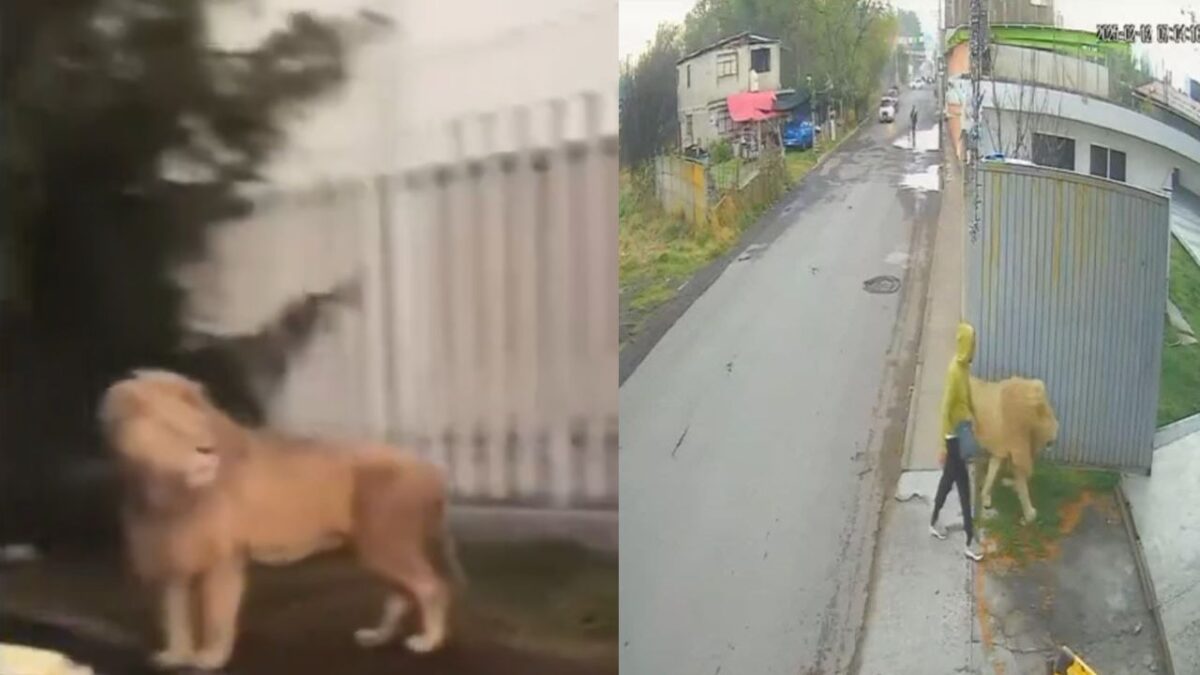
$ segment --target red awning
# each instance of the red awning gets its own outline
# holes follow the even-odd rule
[[[773,110],[776,94],[774,90],[754,92],[745,92],[731,95],[727,97],[727,105],[731,119],[736,122],[759,121],[774,118],[778,114]]]

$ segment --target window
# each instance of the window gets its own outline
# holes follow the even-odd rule
[[[724,104],[714,112],[714,119],[713,126],[719,133],[724,134],[730,132],[733,128],[733,124],[727,108]]]
[[[1034,133],[1033,137],[1032,160],[1035,164],[1069,170],[1075,170],[1075,142],[1070,138],[1046,134]]]
[[[1110,150],[1109,173],[1109,179],[1116,180],[1122,182],[1126,182],[1126,156],[1124,152],[1115,150]]]
[[[736,52],[725,52],[716,56],[717,73],[718,80],[724,77],[737,76],[738,72],[738,56]]]
[[[751,50],[751,70],[758,73],[768,73],[771,69],[771,53],[769,48],[759,48]]]
[[[1124,152],[1119,151],[1093,144],[1090,149],[1090,174],[1096,176],[1124,182],[1126,178],[1126,157]]]
[[[691,88],[691,64],[687,64],[686,69],[686,84],[687,88]]]
[[[685,118],[685,124],[687,145],[691,145],[694,141],[693,128],[693,116],[689,113]]]

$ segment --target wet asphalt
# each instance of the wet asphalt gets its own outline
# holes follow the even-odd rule
[[[936,127],[931,91],[903,93],[898,124],[867,123],[749,231],[737,251],[705,272],[711,277],[678,302],[653,344],[639,345],[644,354],[622,362],[629,371],[620,391],[621,568],[620,665],[622,673],[666,675],[847,672],[857,644],[879,510],[880,448],[894,443],[900,413],[888,406],[904,383],[886,375],[901,359],[910,362],[915,344],[898,329],[903,300],[924,273],[910,262],[924,260],[925,235],[937,217],[940,194],[902,186],[905,176],[924,172],[940,155],[898,147],[893,143],[906,132],[909,105],[918,103],[922,128]],[[900,286],[899,292],[877,294],[864,291],[865,281],[880,290]]]

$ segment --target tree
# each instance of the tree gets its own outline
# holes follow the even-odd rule
[[[676,142],[678,132],[677,104],[677,63],[681,55],[678,26],[664,23],[658,28],[655,39],[649,49],[638,58],[636,65],[622,73],[624,98],[620,109],[620,158],[623,166],[636,166],[657,155]]]
[[[0,356],[6,373],[0,388],[0,424],[5,430],[4,496],[39,495],[63,458],[96,452],[93,406],[99,391],[115,376],[133,367],[157,365],[188,371],[203,369],[180,353],[183,294],[171,275],[176,263],[202,255],[207,229],[251,208],[236,195],[238,185],[251,179],[283,138],[276,120],[280,112],[310,100],[343,81],[345,50],[338,25],[296,13],[255,49],[234,52],[214,50],[208,36],[204,0],[7,0],[0,16],[0,191],[4,211],[0,266],[6,274],[0,294]],[[208,381],[220,401],[241,400],[243,418],[258,414],[239,369],[226,362],[195,374]]]
[[[909,10],[899,9],[896,14],[899,34],[906,37],[919,37],[923,34],[920,20],[917,14]]]

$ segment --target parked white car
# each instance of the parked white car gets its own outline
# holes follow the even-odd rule
[[[882,123],[890,123],[895,121],[897,103],[896,99],[884,97],[881,102],[878,114],[879,121]]]

